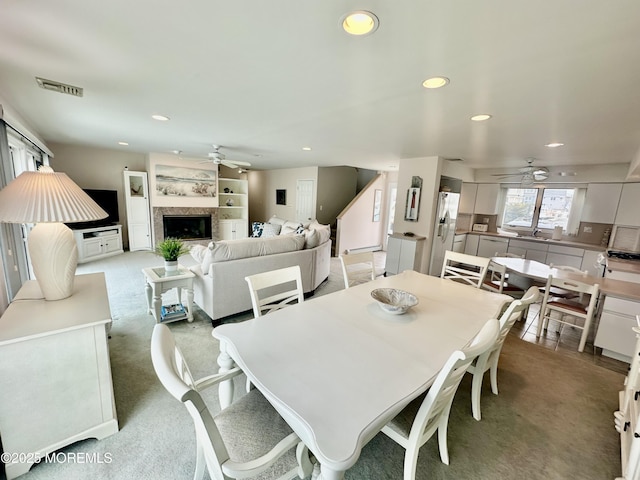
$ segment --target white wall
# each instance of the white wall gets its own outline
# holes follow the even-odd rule
[[[54,155],[50,160],[50,164],[54,170],[64,172],[76,183],[82,188],[117,190],[118,196],[119,223],[123,225],[123,243],[128,247],[128,236],[123,172],[126,166],[132,171],[146,171],[145,162],[146,155],[113,149],[102,149],[77,145],[51,143],[50,147]]]
[[[399,233],[411,232],[426,237],[425,248],[422,257],[422,265],[420,271],[426,273],[428,270],[434,225],[434,219],[440,180],[445,160],[439,157],[423,157],[425,158],[404,159],[400,161],[400,167],[398,173],[398,188],[394,227],[394,232]],[[419,205],[419,213],[417,222],[405,220],[405,212],[407,201],[407,193],[411,185],[412,176],[418,176],[422,178],[422,188]]]
[[[317,195],[316,217],[319,222],[325,224],[333,223],[337,217],[345,207],[356,196],[358,179],[358,171],[353,167],[344,167],[322,167],[318,168]]]
[[[369,183],[345,209],[338,219],[339,225],[336,241],[336,256],[348,250],[371,247],[384,244],[383,236],[386,229],[385,215],[386,195],[386,175],[381,174]],[[381,191],[380,212],[380,217],[378,221],[373,221],[373,210],[376,189]]]
[[[303,168],[269,170],[263,171],[250,171],[248,176],[249,184],[249,214],[250,222],[266,221],[271,217],[275,215],[280,218],[295,220],[296,216],[296,186],[298,180],[314,180],[314,186],[313,199],[317,197],[318,167],[301,167]],[[286,205],[276,205],[276,189],[286,189]],[[313,210],[316,211],[315,199]]]

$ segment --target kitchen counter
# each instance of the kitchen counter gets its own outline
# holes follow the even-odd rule
[[[501,234],[496,232],[479,232],[460,230],[456,230],[455,235],[462,234],[485,236],[491,236],[508,239],[521,240],[549,244],[573,247],[596,251],[603,251],[607,248],[601,245],[591,244],[568,240],[564,239],[560,240],[554,240],[547,238],[524,236],[518,236]]]
[[[609,270],[615,271],[632,273],[636,274],[640,274],[640,261],[636,260],[631,260],[612,258],[607,258],[606,268]]]

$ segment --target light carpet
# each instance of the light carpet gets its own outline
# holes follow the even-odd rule
[[[487,373],[482,394],[482,421],[476,422],[471,415],[470,394],[471,378],[467,374],[455,398],[449,428],[450,466],[440,463],[436,438],[432,438],[420,451],[417,479],[488,479],[495,480],[518,479],[613,479],[620,474],[619,437],[613,426],[613,412],[617,407],[617,393],[622,387],[624,376],[586,362],[559,354],[509,335],[502,354],[499,371],[499,396],[491,395]],[[99,463],[51,463],[35,465],[21,480],[130,479],[176,480],[192,478],[195,464],[195,442],[192,423],[184,407],[166,392],[155,377],[149,354],[149,342],[154,321],[147,311],[142,268],[159,264],[158,258],[147,252],[128,252],[122,255],[80,266],[78,273],[105,271],[113,319],[110,350],[116,405],[120,429],[118,433],[102,440],[85,440],[63,449],[63,453],[109,454],[111,461]],[[218,345],[211,335],[212,326],[207,316],[196,307],[194,323],[176,322],[169,325],[196,376],[206,375],[216,368]],[[366,446],[359,461],[346,475],[347,480],[401,480],[404,450],[381,433]],[[319,287],[316,296],[343,288],[339,261],[333,258],[330,280]],[[211,391],[207,399],[212,410],[217,408],[216,391]],[[246,313],[232,319],[238,321],[251,317]],[[243,379],[239,376],[237,392],[242,392]]]

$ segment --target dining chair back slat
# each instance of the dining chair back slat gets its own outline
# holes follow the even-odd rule
[[[559,278],[549,275],[544,289],[544,293],[536,335],[539,339],[543,328],[546,332],[550,318],[558,323],[558,334],[562,325],[569,325],[582,330],[578,351],[584,351],[597,303],[599,290],[599,284],[592,284],[570,279]],[[578,300],[556,297],[552,296],[555,287],[578,295]],[[581,326],[575,320],[580,318],[584,321]],[[557,318],[552,318],[553,311],[557,314]],[[568,316],[575,321],[564,320]]]
[[[472,286],[476,288],[480,288],[486,275],[490,260],[489,258],[481,257],[448,250],[445,253],[443,265],[441,272],[441,278],[448,279]]]

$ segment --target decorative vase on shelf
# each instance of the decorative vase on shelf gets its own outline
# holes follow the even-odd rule
[[[226,200],[226,206],[233,206],[234,204],[234,203],[233,199],[230,198]]]
[[[165,259],[165,271],[168,272],[176,272],[178,269],[178,261],[166,261]]]

